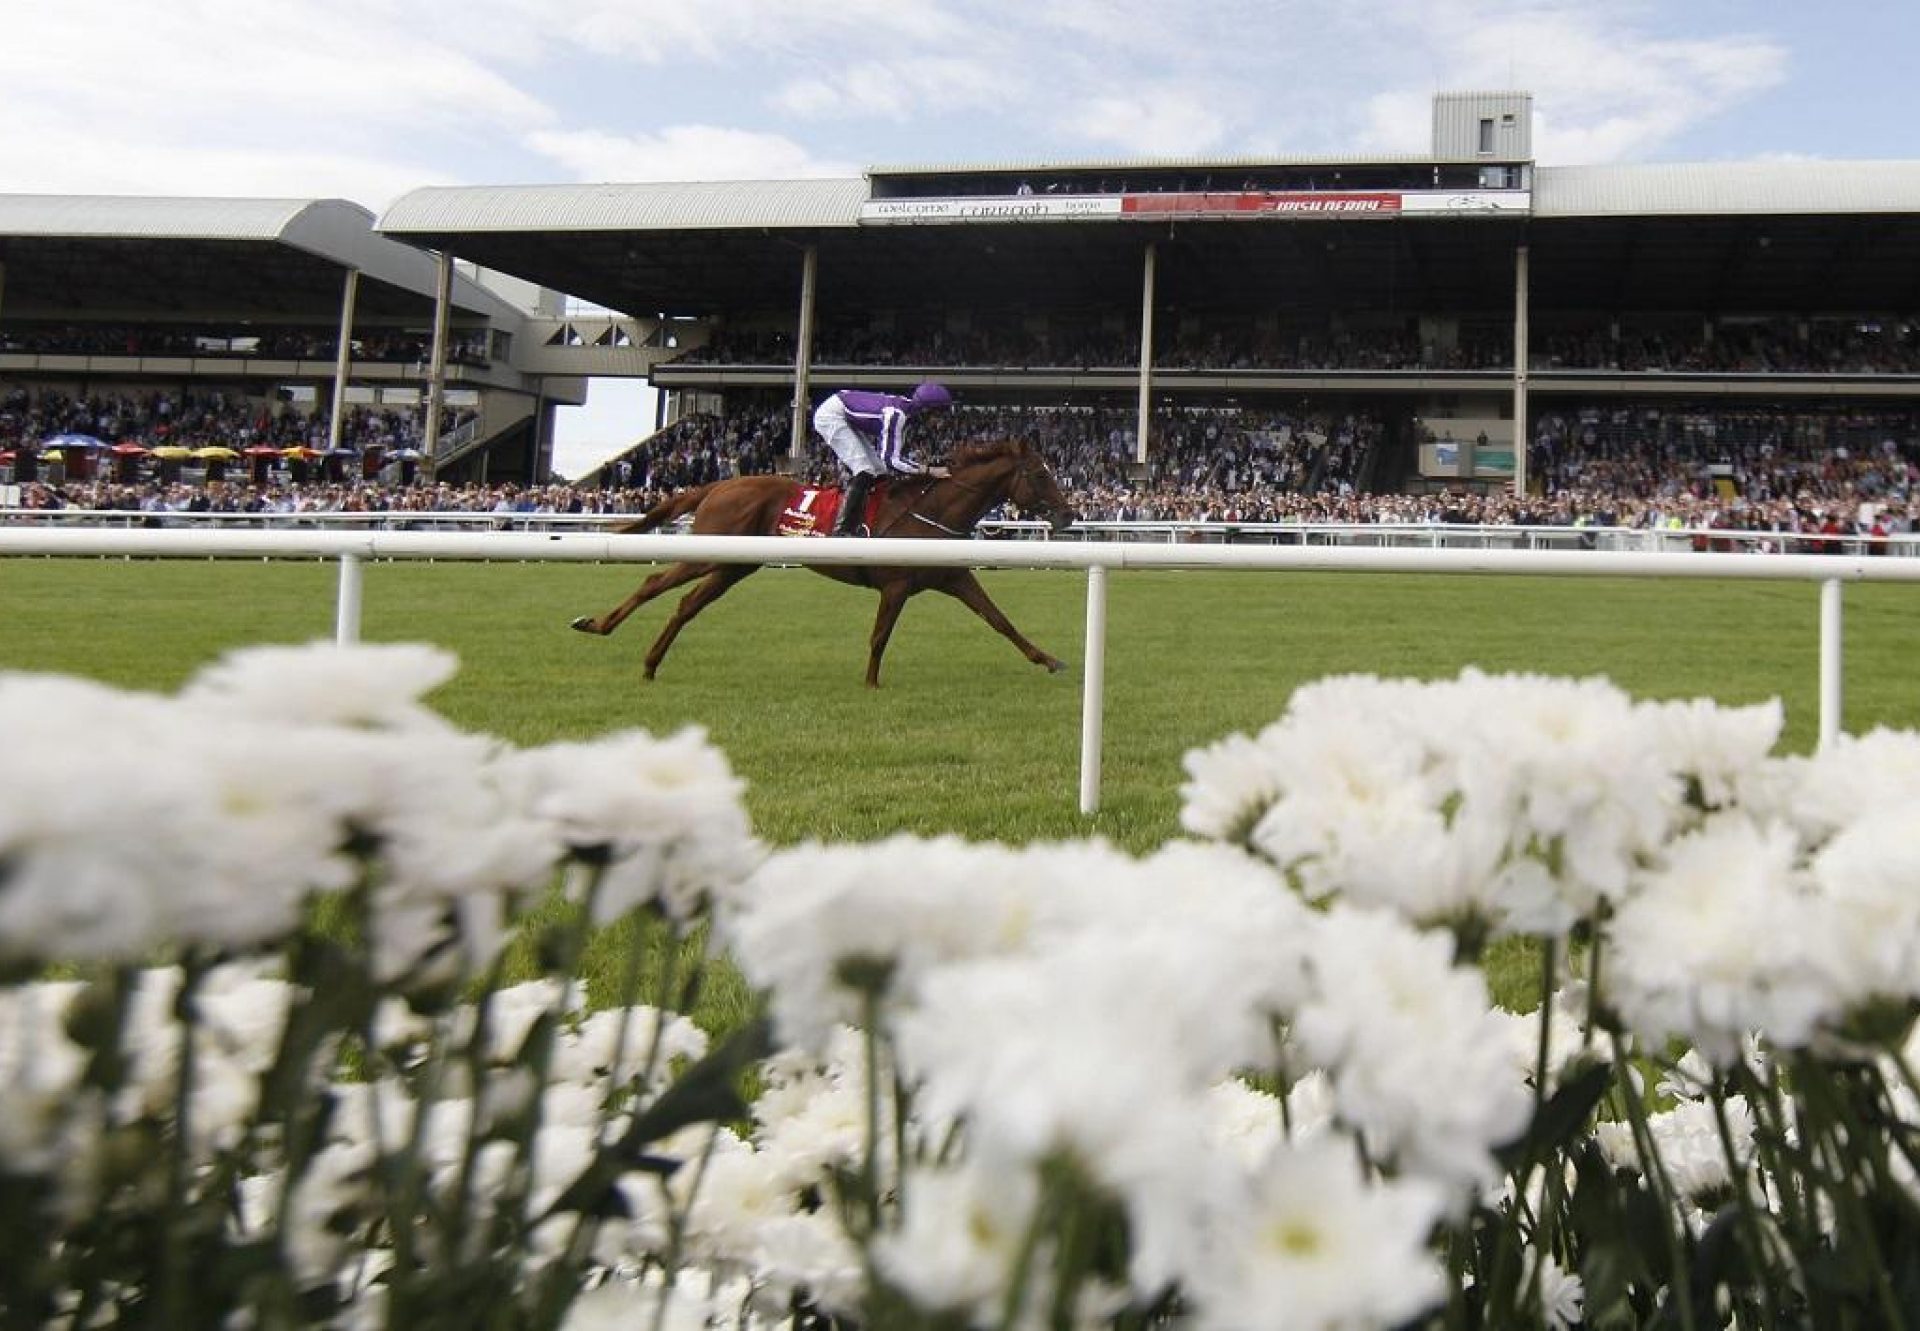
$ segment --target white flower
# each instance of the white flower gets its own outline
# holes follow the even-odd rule
[[[1701,798],[1710,810],[1747,801],[1757,792],[1756,781],[1761,779],[1783,726],[1784,712],[1779,699],[1744,707],[1724,706],[1706,698],[1646,703],[1648,733],[1661,747],[1666,765],[1698,785]]]
[[[553,1079],[600,1085],[622,1085],[640,1074],[650,1053],[655,1060],[649,1072],[648,1090],[656,1094],[665,1087],[678,1065],[699,1059],[708,1051],[709,1039],[705,1032],[688,1018],[643,1005],[626,1008],[601,1008],[583,1016],[576,1025],[560,1032],[549,1071]]]
[[[445,722],[420,703],[425,695],[446,682],[458,670],[457,656],[426,644],[340,644],[318,641],[300,646],[258,646],[235,651],[197,673],[180,692],[184,700],[212,700],[222,711],[289,727],[298,725],[407,730],[444,728]]]
[[[1551,1331],[1562,1331],[1583,1322],[1585,1293],[1583,1280],[1576,1274],[1565,1270],[1549,1255],[1530,1250],[1529,1288],[1538,1281],[1539,1311],[1543,1324]]]
[[[1260,1177],[1239,1196],[1222,1199],[1206,1255],[1188,1282],[1199,1328],[1265,1327],[1283,1331],[1398,1325],[1440,1300],[1444,1285],[1427,1239],[1444,1211],[1439,1190],[1415,1181],[1366,1183],[1350,1145],[1332,1139],[1277,1151]]]
[[[1732,1178],[1727,1161],[1727,1146],[1722,1140],[1712,1103],[1703,1101],[1682,1101],[1670,1110],[1649,1114],[1648,1124],[1655,1150],[1669,1180],[1681,1200],[1697,1203],[1731,1187]],[[1596,1124],[1595,1138],[1613,1168],[1643,1172],[1629,1123],[1609,1121]],[[1754,1156],[1754,1121],[1744,1097],[1732,1096],[1725,1099],[1733,1156],[1745,1171]]]
[[[1182,759],[1189,778],[1182,788],[1181,825],[1196,836],[1219,840],[1239,840],[1252,829],[1279,793],[1281,775],[1261,741],[1234,734],[1206,748],[1191,750]]]
[[[962,1168],[955,1169],[914,1169],[904,1182],[905,1199],[899,1229],[882,1234],[873,1244],[873,1256],[881,1274],[925,1309],[997,1312],[1028,1234],[1039,1192],[1033,1176],[1025,1170]]]
[[[1795,840],[1783,826],[1758,826],[1743,815],[1722,814],[1672,844],[1664,860],[1641,879],[1633,896],[1621,905],[1610,926],[1608,994],[1632,1029],[1655,1045],[1674,1037],[1688,1040],[1716,1065],[1725,1066],[1738,1057],[1745,1032],[1758,1029],[1785,1048],[1805,1047],[1819,1025],[1835,1016],[1843,1002],[1831,983],[1833,922],[1795,870]]]
[[[1912,835],[1920,810],[1920,800],[1912,804],[1885,806],[1864,814],[1825,844],[1810,863],[1816,889],[1832,921],[1835,947],[1828,979],[1840,1004],[1852,1009],[1876,999],[1904,1000],[1920,995],[1920,848]]]
[[[507,762],[504,776],[530,813],[546,821],[555,837],[576,851],[602,851],[611,856],[594,904],[597,919],[604,923],[648,902],[658,902],[674,920],[689,921],[711,893],[732,887],[750,873],[763,855],[741,803],[744,785],[699,727],[688,727],[663,740],[641,731],[620,732],[595,741],[560,743],[522,752]]]
[[[1422,933],[1384,912],[1336,908],[1317,921],[1311,956],[1316,994],[1296,1012],[1292,1034],[1308,1064],[1328,1070],[1337,1116],[1363,1131],[1372,1152],[1462,1188],[1483,1184],[1497,1173],[1491,1151],[1520,1135],[1531,1110],[1531,1099],[1509,1053],[1505,1015],[1494,1011],[1479,970],[1453,965],[1451,938],[1438,932]]]

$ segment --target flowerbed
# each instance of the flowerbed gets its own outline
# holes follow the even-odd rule
[[[235,655],[164,699],[57,678],[0,675],[0,965],[0,1322],[14,1325],[1172,1327],[1901,1325],[1920,1316],[1912,1029],[1920,944],[1920,739],[1878,731],[1809,758],[1776,754],[1779,708],[1635,702],[1604,682],[1474,674],[1435,684],[1339,677],[1301,690],[1273,726],[1190,754],[1182,840],[1139,859],[1095,841],[1023,848],[915,838],[770,851],[755,840],[727,761],[696,731],[521,748],[449,728],[422,701],[455,664],[427,647],[267,649]],[[700,973],[631,963],[610,1002],[587,1009],[579,962],[594,930],[639,918],[710,941],[764,993],[766,1017],[713,1039],[683,1015]],[[1528,1015],[1494,1008],[1475,959],[1492,938],[1536,939],[1543,1001]],[[533,947],[545,976],[507,983],[511,947]]]

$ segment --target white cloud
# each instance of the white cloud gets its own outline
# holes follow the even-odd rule
[[[1203,154],[1217,147],[1226,124],[1213,109],[1206,94],[1178,84],[1147,84],[1124,95],[1099,96],[1069,108],[1062,121],[1066,129],[1092,143],[1109,145],[1149,157],[1171,157]]]
[[[654,134],[623,135],[594,131],[539,131],[528,136],[527,145],[564,167],[576,179],[588,181],[684,181],[848,177],[860,175],[860,167],[814,158],[804,146],[784,136],[709,126],[673,126]]]
[[[876,53],[899,52],[904,48],[939,49],[963,35],[964,25],[933,0],[702,0],[695,4],[636,4],[629,0],[574,0],[567,10],[567,39],[595,53],[653,63],[678,62],[731,63],[747,52],[812,50],[831,59],[828,68],[851,70]]]
[[[1027,84],[1004,67],[969,58],[928,57],[898,61],[882,58],[863,65],[855,76],[842,71],[792,80],[777,90],[769,100],[773,109],[804,118],[843,118],[869,116],[903,122],[916,112],[949,113],[963,109],[1017,105],[1025,99]]]

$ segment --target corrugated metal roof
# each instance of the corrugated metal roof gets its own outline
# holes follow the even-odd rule
[[[1622,216],[1843,214],[1856,213],[1920,213],[1920,161],[1849,162],[1795,161],[1535,168],[1532,212],[1539,218]]]
[[[0,236],[86,240],[227,241],[289,246],[407,291],[432,297],[437,287],[436,259],[422,250],[374,233],[372,211],[351,201],[261,198],[0,194]],[[456,273],[452,297],[456,306],[510,321],[524,314],[499,295]]]
[[[1292,167],[1321,168],[1387,166],[1421,166],[1482,160],[1477,157],[1465,159],[1437,158],[1430,154],[1358,156],[1349,154],[1277,158],[1268,156],[1197,157],[1057,160],[1053,159],[952,164],[906,164],[870,167],[868,177],[989,174],[1025,172],[1089,172],[1236,171]]]
[[[801,180],[420,188],[401,197],[378,219],[378,230],[392,236],[432,236],[484,231],[622,231],[856,226],[869,189],[863,179],[805,179]]]
[[[362,219],[363,230],[370,226],[372,214],[358,205],[341,200],[162,197],[0,194],[0,234],[23,236],[239,240],[275,241],[304,213],[314,210],[342,210]]]

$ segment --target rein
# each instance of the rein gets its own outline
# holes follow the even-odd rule
[[[969,531],[949,526],[921,512],[916,507],[909,507],[874,535],[884,535],[905,520],[915,520],[951,537],[965,537]],[[951,473],[943,480],[935,479],[914,502],[917,503],[932,493],[935,487],[943,483],[954,485],[967,492],[977,494],[986,492],[988,487],[966,481]],[[1016,471],[1016,480],[1021,473]]]

